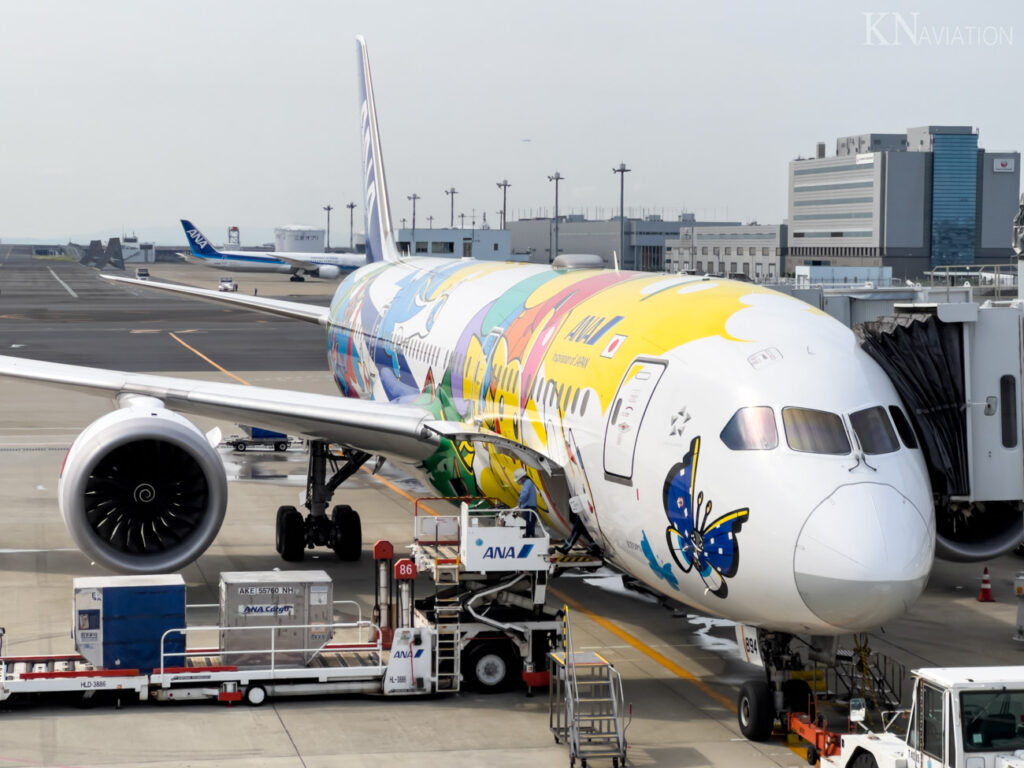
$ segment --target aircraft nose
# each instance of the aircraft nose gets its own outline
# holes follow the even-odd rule
[[[853,632],[872,629],[905,612],[923,591],[932,565],[935,542],[934,524],[905,496],[891,486],[877,483],[860,483],[841,486],[813,510],[799,535],[795,552],[794,567],[797,588],[805,604],[817,617],[830,624]]]

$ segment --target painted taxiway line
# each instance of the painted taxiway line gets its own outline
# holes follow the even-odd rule
[[[78,295],[57,275],[51,267],[47,267],[47,269],[54,278],[72,297],[77,299]]]
[[[239,382],[247,386],[252,386],[249,382],[229,371],[184,341],[174,333],[169,333],[170,337],[211,365],[218,370]]]

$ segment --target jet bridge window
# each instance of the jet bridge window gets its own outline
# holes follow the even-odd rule
[[[849,440],[841,418],[835,413],[796,407],[787,407],[782,409],[782,416],[788,446],[795,451],[821,454],[838,455],[850,454],[851,449]]]
[[[856,412],[850,414],[850,423],[864,453],[868,455],[875,455],[893,452],[899,450],[899,443],[896,434],[884,408],[877,406]]]
[[[721,438],[728,448],[735,450],[770,450],[778,447],[778,434],[773,409],[766,406],[743,407],[734,414],[720,434]]]

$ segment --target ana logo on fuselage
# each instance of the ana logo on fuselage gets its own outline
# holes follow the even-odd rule
[[[609,319],[602,316],[588,315],[581,320],[576,325],[565,337],[566,340],[593,346],[613,327],[623,320],[624,316],[616,316]]]

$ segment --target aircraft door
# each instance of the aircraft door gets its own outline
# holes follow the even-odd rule
[[[632,479],[636,445],[641,424],[657,385],[664,373],[667,363],[662,360],[638,357],[632,362],[624,375],[609,409],[604,441],[604,469],[606,473],[628,479]]]

